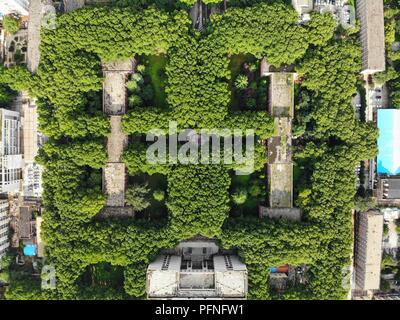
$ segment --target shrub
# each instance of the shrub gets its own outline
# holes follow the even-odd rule
[[[143,101],[142,100],[140,96],[136,95],[131,95],[129,98],[129,107],[139,107],[141,106]]]
[[[396,260],[392,257],[394,256],[385,253],[383,256],[381,264],[381,268],[384,269],[388,267],[395,267],[397,265]]]
[[[150,101],[152,100],[154,95],[154,91],[152,86],[151,84],[147,84],[143,89],[142,94],[141,93],[142,98],[146,101]]]
[[[238,89],[246,89],[248,86],[248,79],[246,75],[240,75],[236,78],[235,83],[235,87]]]
[[[160,202],[164,200],[165,196],[165,192],[162,190],[155,190],[153,193],[153,197],[155,200]]]
[[[254,63],[249,63],[249,67],[248,67],[250,72],[256,72],[258,68],[257,63],[252,62]]]
[[[252,98],[251,98],[247,100],[246,105],[249,109],[254,109],[258,106],[257,105],[256,99]]]
[[[148,184],[138,185],[140,184],[135,184],[127,190],[125,196],[125,200],[128,205],[132,206],[135,211],[141,211],[149,207],[150,206],[150,202],[148,198],[148,193],[149,195],[150,190],[147,185]]]
[[[138,73],[134,73],[133,75],[132,73],[131,80],[137,82],[139,84],[143,84],[144,80],[142,74]]]
[[[10,89],[3,85],[0,85],[0,106],[3,107],[8,105],[12,100],[14,96],[14,94]]]
[[[133,80],[129,80],[126,84],[126,86],[129,92],[135,92],[139,91],[139,86],[137,82]]]
[[[9,34],[14,34],[18,32],[21,26],[21,22],[20,19],[14,16],[8,15],[3,18],[3,26],[6,32],[11,33]]]
[[[390,284],[387,280],[383,279],[381,279],[380,288],[381,291],[385,292],[389,292],[391,289]]]
[[[145,73],[146,69],[145,65],[144,64],[141,64],[137,65],[137,72],[143,75]]]
[[[247,198],[247,191],[244,189],[237,189],[232,195],[232,199],[235,204],[240,205],[244,204],[246,202]]]
[[[388,236],[389,232],[389,228],[387,224],[385,223],[383,226],[383,234],[385,237]]]
[[[256,198],[256,197],[260,196],[260,195],[262,192],[260,186],[256,183],[254,183],[249,189],[249,193],[251,196]]]

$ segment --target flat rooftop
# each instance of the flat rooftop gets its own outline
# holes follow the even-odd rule
[[[272,73],[270,77],[269,96],[269,111],[272,117],[293,117],[294,111],[294,73],[279,72],[277,73]]]
[[[291,130],[292,124],[291,126],[292,120],[289,118],[275,118],[274,121],[275,126],[275,130],[274,137],[268,138],[268,160],[270,164],[277,163],[291,163],[292,159],[291,149],[292,143]]]
[[[125,199],[126,173],[125,163],[107,163],[103,171],[103,186],[104,190],[108,197],[107,199],[106,206],[119,207],[123,207],[125,203]]]
[[[103,110],[106,114],[111,115],[122,115],[126,113],[127,105],[127,101],[126,82],[129,74],[133,73],[135,65],[134,60],[130,59],[125,60],[109,62],[103,64],[103,72],[105,77],[103,87]]]
[[[110,119],[111,128],[111,132],[108,137],[107,142],[108,163],[118,163],[122,162],[122,156],[124,148],[127,146],[128,141],[128,137],[123,133],[122,128],[122,116],[111,116]]]
[[[270,208],[262,206],[260,206],[259,209],[259,214],[260,218],[267,218],[275,220],[279,220],[282,219],[290,221],[297,222],[301,221],[301,210],[298,208]]]
[[[22,105],[23,113],[22,122],[23,140],[24,160],[31,163],[35,161],[35,158],[38,153],[38,115],[36,106],[29,103],[26,103]]]
[[[43,16],[43,12],[45,5],[51,5],[53,1],[49,0],[30,0],[29,9],[28,34],[27,62],[27,69],[33,73],[37,73],[40,57],[39,44],[40,46],[40,38],[41,20]]]
[[[361,22],[361,40],[363,48],[363,73],[372,73],[382,71],[384,71],[386,66],[385,55],[385,40],[384,17],[384,11],[383,0],[357,0],[357,9]]]
[[[400,199],[400,177],[396,178],[392,178],[384,179],[382,182],[382,191],[384,195],[385,193],[385,199]]]
[[[275,164],[268,164],[269,188],[269,197],[270,207],[275,208],[291,208],[293,205],[292,201],[293,177],[293,163],[277,163]]]
[[[400,110],[396,109],[378,109],[378,126],[379,132],[378,145],[377,170],[378,174],[396,175],[400,174]]]
[[[375,290],[379,289],[380,283],[381,264],[382,252],[383,225],[384,221],[383,215],[377,210],[368,210],[370,211],[360,213],[358,219],[358,232],[357,236],[355,261],[356,269],[356,286],[362,290]]]

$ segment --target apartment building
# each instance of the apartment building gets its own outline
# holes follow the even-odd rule
[[[21,124],[19,112],[12,111],[4,109],[0,109],[0,124],[1,128],[0,145],[0,193],[13,192],[18,192],[21,186],[22,178],[23,157],[21,149]]]
[[[7,200],[0,200],[0,259],[5,255],[10,245],[9,238],[9,224],[10,220],[8,212],[9,210],[9,205]]]

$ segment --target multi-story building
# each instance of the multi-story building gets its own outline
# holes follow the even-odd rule
[[[20,106],[21,113],[22,135],[22,140],[24,160],[23,177],[23,195],[25,199],[37,199],[41,197],[42,189],[42,174],[43,168],[34,160],[40,149],[48,139],[39,131],[38,124],[38,119],[37,108],[35,99],[31,99],[25,93],[23,101]]]
[[[3,0],[1,1],[0,2],[0,18],[3,16],[13,13],[13,14],[17,14],[23,16],[27,16],[29,13],[29,0]]]
[[[12,111],[4,109],[0,109],[0,124],[1,128],[0,145],[0,193],[11,192],[16,192],[20,191],[22,176],[23,158],[21,150],[21,125],[19,112]]]
[[[383,214],[378,210],[368,210],[370,211],[359,213],[356,217],[356,227],[355,250],[355,296],[371,296],[380,286],[380,277],[382,253],[383,226],[384,220]]]
[[[363,58],[362,73],[367,75],[385,71],[385,41],[384,18],[384,13],[383,0],[357,0],[357,9],[358,15],[361,21],[361,41],[363,49]]]
[[[6,253],[7,249],[8,249],[10,244],[9,239],[9,224],[10,220],[8,212],[9,210],[9,205],[7,200],[1,200],[0,203],[0,260]]]
[[[377,124],[379,131],[378,146],[379,152],[376,161],[376,171],[377,175],[376,182],[376,196],[380,205],[391,206],[400,205],[400,134],[398,130],[400,123],[400,110],[396,109],[379,109],[377,112]],[[374,171],[373,167],[370,171]]]
[[[148,266],[146,287],[147,293],[149,299],[242,299],[246,298],[247,292],[247,270],[246,265],[241,262],[237,256],[227,252],[222,252],[214,241],[207,240],[203,238],[196,238],[183,242],[174,250],[167,250]]]

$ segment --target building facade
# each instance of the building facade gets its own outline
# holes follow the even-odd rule
[[[21,190],[23,159],[21,148],[21,124],[19,112],[12,111],[4,109],[0,109],[0,123],[1,127],[0,148],[0,193],[13,192],[17,192]]]
[[[368,210],[370,211],[359,213],[356,217],[356,227],[355,250],[355,289],[356,295],[372,295],[374,291],[379,289],[380,285],[380,277],[382,253],[383,228],[384,218],[383,214],[378,210]]]
[[[239,260],[238,256],[225,252],[221,252],[215,242],[202,239],[182,242],[175,250],[170,251],[166,251],[148,266],[146,287],[147,293],[149,299],[245,299],[247,294],[247,267]]]
[[[8,212],[9,210],[9,205],[7,200],[0,200],[0,259],[5,255],[10,245],[9,238],[9,224],[10,220]]]

